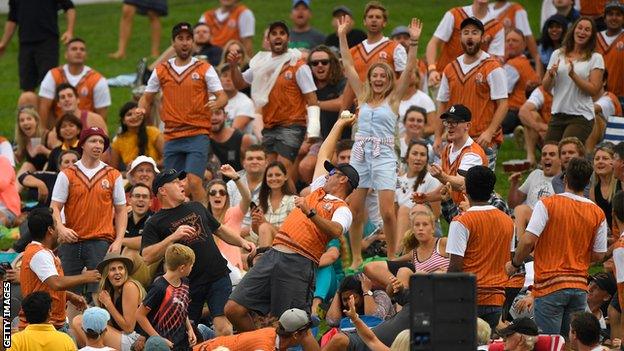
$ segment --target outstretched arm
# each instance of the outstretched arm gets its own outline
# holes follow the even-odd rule
[[[348,118],[339,117],[328,135],[321,145],[317,157],[313,179],[315,179],[327,172],[324,167],[324,162],[327,160],[331,160],[337,143],[342,135],[343,130],[354,123],[356,118],[353,114]]]
[[[350,85],[359,101],[362,94],[362,83],[354,66],[353,58],[350,52],[347,40],[347,35],[352,25],[348,16],[343,16],[338,19],[338,27],[337,32],[340,45],[340,51],[344,68],[344,72]]]
[[[415,69],[417,69],[417,51],[422,28],[422,23],[420,19],[412,18],[409,29],[410,37],[410,41],[407,62],[406,68],[401,74],[396,88],[393,94],[391,106],[395,112],[398,111],[398,107],[403,96],[409,87],[412,74]]]

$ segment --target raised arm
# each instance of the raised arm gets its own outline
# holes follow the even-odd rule
[[[422,23],[420,19],[412,18],[409,28],[410,37],[410,41],[406,68],[401,74],[397,84],[396,88],[392,94],[391,101],[391,105],[394,111],[397,112],[402,97],[403,97],[409,86],[413,71],[417,69],[417,55],[419,40],[422,29]]]
[[[343,130],[354,123],[356,119],[354,115],[352,115],[348,118],[339,117],[328,135],[321,145],[321,146],[317,155],[317,159],[314,172],[313,179],[315,179],[320,176],[327,173],[324,167],[325,160],[331,160],[337,143],[342,135]]]
[[[337,32],[339,40],[341,57],[342,59],[345,75],[350,85],[359,101],[362,95],[362,83],[354,66],[353,58],[348,45],[347,34],[352,26],[351,21],[348,16],[343,16],[338,19],[338,27]]]
[[[249,188],[246,182],[241,181],[240,177],[230,164],[226,164],[221,166],[220,171],[222,175],[226,177],[231,179],[235,184],[241,195],[241,200],[239,204],[239,207],[242,213],[247,213],[251,202],[251,193]]]
[[[250,86],[244,79],[241,70],[240,72],[239,62],[241,61],[242,55],[236,52],[230,52],[225,59],[230,66],[231,78],[235,88],[239,90],[244,89]]]

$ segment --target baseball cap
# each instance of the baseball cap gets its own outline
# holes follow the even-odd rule
[[[109,312],[102,308],[98,307],[90,307],[84,311],[82,318],[82,328],[85,332],[90,330],[96,333],[100,334],[106,329],[110,316]]]
[[[473,16],[469,17],[468,17],[461,22],[460,29],[464,29],[466,26],[471,25],[475,25],[483,34],[484,32],[484,26],[481,20]]]
[[[129,169],[127,173],[131,174],[134,170],[134,169],[140,165],[140,164],[147,163],[153,166],[154,170],[155,173],[159,173],[159,170],[154,159],[148,156],[142,155],[140,155],[132,161]]]
[[[168,183],[177,179],[183,179],[187,176],[185,171],[177,171],[174,169],[168,169],[156,174],[156,175],[152,185],[152,190],[154,194],[158,194],[158,189],[167,183]]]
[[[287,25],[284,21],[278,20],[279,21],[275,21],[269,24],[268,31],[271,32],[274,28],[281,27],[285,30],[288,35],[289,33],[289,29]]]
[[[343,173],[348,179],[349,183],[353,190],[357,188],[359,184],[359,175],[357,171],[354,167],[347,163],[341,163],[337,165],[333,165],[330,161],[326,160],[324,163],[324,167],[329,173],[334,169],[336,169]]]
[[[408,34],[409,36],[409,31],[407,27],[405,26],[398,26],[394,28],[391,33],[391,37],[393,37],[402,34]]]
[[[461,104],[455,104],[457,105],[452,105],[449,109],[440,116],[441,119],[446,119],[464,122],[471,122],[471,113],[469,109],[465,106]]]
[[[342,5],[335,7],[332,12],[332,17],[334,17],[340,14],[345,14],[351,17],[353,17],[352,11],[346,6]]]
[[[537,336],[539,333],[538,328],[535,322],[531,319],[527,317],[523,317],[515,319],[505,328],[499,329],[496,333],[502,337],[505,337],[518,333],[525,335],[532,336]]]
[[[292,8],[294,8],[300,4],[302,4],[302,3],[307,6],[306,7],[310,8],[310,0],[293,0],[292,3]]]
[[[189,23],[185,22],[181,22],[177,24],[172,28],[172,41],[179,34],[184,31],[185,31],[193,35],[193,28]]]
[[[80,134],[79,140],[78,147],[81,147],[88,138],[95,135],[101,136],[104,140],[104,150],[102,151],[106,151],[109,147],[110,141],[104,130],[98,127],[88,127],[90,128],[83,129]]]
[[[617,285],[614,277],[608,273],[604,272],[599,272],[589,277],[589,282],[593,282],[601,289],[605,291],[611,295],[614,295],[617,291]]]
[[[279,319],[279,330],[288,333],[292,333],[303,329],[310,326],[312,324],[308,315],[305,311],[296,308],[292,308],[283,312]]]
[[[170,349],[167,343],[166,339],[165,339],[160,336],[150,336],[146,341],[144,345],[144,351],[170,351]]]
[[[622,12],[624,13],[624,4],[622,3],[618,0],[611,0],[613,1],[609,1],[605,6],[605,10],[604,8],[605,13],[609,10],[614,9],[618,9]]]

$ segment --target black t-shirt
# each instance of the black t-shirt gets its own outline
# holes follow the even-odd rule
[[[9,9],[8,20],[18,24],[18,34],[20,43],[33,43],[59,37],[58,20],[58,10],[62,9],[65,11],[74,7],[72,0],[9,0]]]
[[[347,41],[349,48],[351,48],[357,45],[363,41],[367,39],[367,34],[359,29],[352,29],[347,35]],[[331,33],[326,37],[325,41],[325,45],[336,50],[339,50],[339,41],[338,37],[336,33]]]
[[[138,223],[134,223],[134,220],[132,212],[128,212],[128,217],[127,226],[125,234],[125,238],[131,238],[141,236],[146,222],[154,213],[150,209],[145,214],[139,221]]]
[[[188,225],[194,228],[196,232],[195,237],[177,242],[190,247],[195,253],[195,262],[189,277],[191,287],[193,287],[212,282],[223,277],[229,273],[227,262],[220,252],[212,236],[213,232],[217,230],[221,225],[207,210],[200,202],[188,202],[171,209],[162,209],[153,215],[146,221],[142,234],[141,249],[161,242],[175,231],[180,225]],[[159,273],[163,271],[161,266]]]
[[[333,100],[341,95],[346,85],[346,79],[343,79],[334,85],[328,85],[317,90],[316,94],[319,101]],[[331,129],[339,117],[339,113],[331,111],[321,110],[320,118],[321,124],[321,135],[323,139],[327,138]],[[341,139],[346,139],[350,138],[351,132],[351,128],[345,128],[342,135]]]
[[[186,328],[186,322],[190,300],[188,279],[183,278],[180,286],[176,287],[172,285],[165,279],[161,275],[155,279],[142,304],[150,310],[147,317],[153,328],[157,331],[160,336],[169,340],[174,344],[173,350],[190,350]]]
[[[58,175],[59,174],[55,172],[43,171],[37,171],[33,172],[27,172],[20,175],[18,179],[19,183],[23,185],[24,179],[28,176],[32,176],[41,181],[45,184],[48,191],[48,196],[45,203],[39,203],[38,206],[49,207],[53,190]],[[31,200],[38,200],[38,189],[26,187],[28,190],[26,197],[26,199]]]

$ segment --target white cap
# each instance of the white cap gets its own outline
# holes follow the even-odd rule
[[[152,165],[155,173],[159,173],[160,172],[158,168],[154,159],[148,156],[142,155],[140,155],[132,161],[131,165],[127,173],[131,174],[135,168],[139,165],[144,163],[148,163]]]

